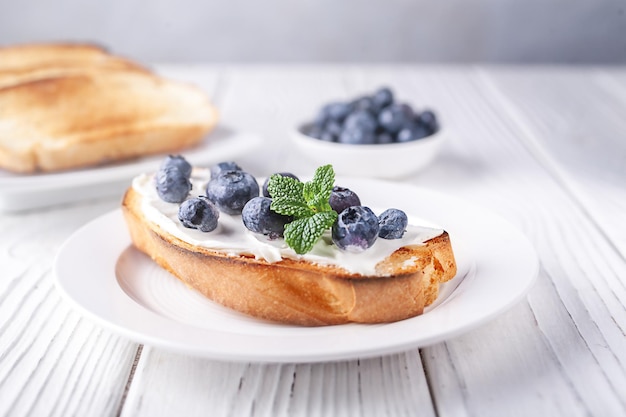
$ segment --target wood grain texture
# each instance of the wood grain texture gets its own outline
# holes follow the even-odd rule
[[[136,345],[111,334],[75,313],[54,289],[51,267],[57,247],[78,227],[93,217],[110,209],[115,204],[109,200],[53,209],[44,213],[35,211],[18,215],[7,215],[0,217],[2,236],[0,243],[0,264],[2,268],[0,289],[0,415],[12,416],[43,415],[65,416],[70,415],[113,415],[117,408],[135,351]]]
[[[241,364],[217,362],[171,354],[155,349],[145,348],[121,416],[183,415],[188,416],[291,416],[295,415],[320,416],[412,416],[417,409],[422,416],[434,416],[419,356],[416,351],[374,359],[314,364]]]
[[[551,149],[534,135],[526,123],[520,124],[515,106],[502,106],[501,97],[491,90],[489,75],[481,71],[444,79],[451,98],[441,104],[447,108],[460,107],[452,122],[463,136],[459,143],[459,155],[467,154],[476,170],[470,178],[457,177],[454,193],[492,208],[519,226],[536,246],[543,266],[539,283],[529,295],[530,319],[514,315],[502,326],[500,320],[486,326],[491,331],[486,334],[473,332],[446,344],[448,351],[459,353],[479,349],[487,354],[478,361],[464,361],[466,372],[454,363],[448,369],[453,375],[437,376],[436,371],[442,363],[426,363],[429,375],[457,381],[458,394],[436,383],[432,387],[442,415],[455,415],[448,407],[449,399],[468,398],[467,414],[494,415],[528,415],[540,410],[539,415],[622,415],[625,403],[618,393],[624,392],[623,323],[623,298],[617,297],[624,284],[616,277],[623,276],[624,262],[598,224],[597,217],[588,211],[568,185],[578,187],[575,177],[567,175],[568,170],[579,170],[579,165],[556,165]],[[507,378],[498,379],[498,392],[492,392],[481,377],[481,370],[503,351],[532,338],[542,343],[537,353],[509,359],[516,364],[517,379],[512,371]],[[553,396],[538,395],[523,376],[535,371],[552,388]],[[517,393],[515,410],[508,409],[507,402],[498,400],[500,392]],[[489,342],[488,334],[505,335],[511,326],[519,338]],[[533,89],[527,85],[525,91],[533,91],[537,102],[543,99],[537,91],[550,90],[547,83]],[[441,178],[432,171],[422,178],[430,183]],[[572,146],[563,135],[560,148]],[[438,188],[451,188],[447,182],[436,182]],[[510,83],[514,85],[527,77],[521,75]],[[607,353],[607,340],[615,343]],[[435,346],[424,351],[438,350]],[[613,289],[606,288],[610,281]]]
[[[562,185],[564,189],[573,194],[574,200],[590,213],[592,219],[617,247],[622,256],[626,258],[626,222],[618,221],[626,211],[626,188],[624,184],[626,177],[626,143],[624,136],[626,121],[623,116],[623,110],[626,103],[626,81],[615,73],[593,70],[548,68],[539,71],[516,73],[509,70],[491,71],[485,82],[495,102],[500,103],[503,109],[511,115],[512,123],[524,133],[525,142],[528,147]]]

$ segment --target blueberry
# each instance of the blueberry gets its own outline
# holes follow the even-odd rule
[[[186,178],[190,178],[192,169],[192,167],[190,163],[186,161],[184,157],[180,155],[168,155],[161,163],[160,169],[163,169],[168,166],[176,166],[179,170]]]
[[[401,142],[409,142],[415,139],[413,132],[415,128],[415,126],[410,126],[408,127],[404,127],[400,130],[396,136],[396,141]]]
[[[270,176],[266,178],[262,187],[262,195],[266,197],[271,197],[268,191],[267,187],[271,176]],[[296,180],[299,180],[297,176],[291,173],[287,172],[277,172],[279,173],[274,173],[280,175],[284,177],[288,177],[292,178]]]
[[[221,162],[215,165],[210,168],[211,178],[215,178],[221,173],[225,171],[240,171],[243,169],[234,162],[230,161],[227,162]]]
[[[378,117],[378,124],[390,133],[395,134],[408,124],[412,122],[414,116],[412,108],[406,104],[392,104],[381,111]]]
[[[421,125],[416,125],[418,126],[414,129],[413,134],[414,140],[420,139],[428,136],[432,134],[433,132],[428,130],[425,126]]]
[[[404,142],[408,142],[414,140],[413,132],[413,128],[402,128],[398,133],[396,138],[397,142],[403,143]]]
[[[350,114],[346,119],[344,123],[344,130],[354,130],[352,129],[362,130],[368,132],[373,132],[376,128],[378,124],[375,118],[371,112],[364,110],[357,110]]]
[[[343,129],[343,127],[341,123],[334,121],[329,121],[326,125],[323,132],[327,132],[335,137],[339,137]]]
[[[364,251],[373,245],[378,236],[379,228],[378,219],[374,213],[368,207],[360,206],[353,206],[346,209],[339,214],[337,220],[332,227],[332,240],[340,249],[355,253]]]
[[[179,208],[178,217],[181,222],[186,228],[197,229],[203,232],[210,232],[216,229],[218,224],[219,212],[217,208],[204,196],[189,199],[183,202]]]
[[[374,132],[360,129],[345,129],[341,134],[338,139],[339,143],[359,145],[362,144],[374,144],[376,141],[376,136]]]
[[[327,122],[329,118],[328,106],[323,106],[318,112],[313,121],[312,127],[313,126],[318,128],[321,130]]]
[[[207,183],[206,194],[210,201],[214,203],[220,211],[230,214],[241,214],[242,209],[249,200],[259,195],[259,187],[255,178],[251,175],[243,171],[223,171],[216,177],[212,177],[210,181]]]
[[[343,127],[341,123],[333,120],[329,120],[324,127],[320,132],[318,136],[314,136],[318,139],[329,142],[336,142],[342,131]]]
[[[392,208],[384,211],[379,217],[379,237],[386,239],[400,239],[406,230],[408,223],[407,215],[401,210]]]
[[[340,213],[347,208],[353,206],[360,206],[361,204],[360,200],[357,194],[350,189],[337,186],[333,186],[329,200],[329,203],[331,207],[335,212]]]
[[[392,104],[394,99],[392,91],[387,87],[382,87],[374,93],[373,98],[374,105],[379,109],[384,108]]]
[[[423,126],[430,134],[435,133],[438,129],[438,122],[435,113],[430,110],[423,110],[416,118],[419,124]]]
[[[271,202],[271,198],[263,197],[255,197],[247,202],[242,211],[242,220],[246,228],[253,232],[262,234],[272,239],[278,238],[283,236],[285,225],[293,220],[290,216],[286,216],[276,213],[270,209]]]
[[[354,100],[351,104],[354,111],[359,110],[364,110],[373,113],[377,111],[377,108],[372,97],[367,96],[363,96]]]
[[[339,122],[343,122],[343,121],[348,115],[352,110],[350,103],[337,102],[331,103],[326,105],[323,110],[327,115],[327,120],[331,120]]]
[[[396,139],[397,142],[407,142],[419,139],[428,136],[429,134],[425,127],[419,124],[410,124],[409,126],[401,129],[398,133]]]
[[[323,131],[320,136],[319,139],[319,140],[327,142],[336,142],[337,140],[337,136],[336,136],[331,133],[327,131]]]
[[[415,113],[413,109],[410,104],[404,103],[399,103],[398,106],[410,120],[411,119],[415,116]]]
[[[185,200],[192,187],[188,177],[186,177],[175,165],[168,165],[161,169],[158,170],[155,177],[157,193],[162,200],[171,203],[180,203]]]

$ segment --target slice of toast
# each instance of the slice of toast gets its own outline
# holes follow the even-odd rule
[[[142,208],[143,196],[131,186],[124,196],[122,207],[133,244],[184,283],[215,302],[252,316],[277,322],[309,326],[329,325],[349,323],[379,323],[396,321],[422,314],[424,307],[432,303],[437,297],[440,283],[447,281],[456,275],[456,265],[449,235],[446,231],[424,243],[402,247],[376,265],[376,273],[370,276],[351,273],[340,266],[315,263],[306,260],[285,258],[278,262],[272,263],[246,255],[230,255],[224,252],[194,245],[167,232],[155,223],[148,220]]]
[[[0,88],[0,167],[20,173],[30,173],[38,171],[52,171],[91,166],[146,155],[177,151],[195,144],[216,124],[217,114],[204,93],[191,86],[163,79],[147,72],[105,68],[90,68],[89,70],[33,80]]]
[[[37,68],[43,66],[63,66],[74,65],[78,66],[95,65],[113,58],[113,55],[108,52],[105,48],[94,44],[80,43],[34,43],[0,47],[0,72],[14,70],[22,70],[32,68]]]
[[[55,43],[49,44],[25,44],[0,48],[0,88],[44,78],[59,76],[88,70],[94,68],[124,69],[131,71],[149,71],[135,62],[111,54],[100,46],[89,44]]]
[[[47,172],[92,166],[146,155],[178,151],[198,143],[217,123],[217,113],[203,92],[191,86],[163,79],[135,62],[113,55],[97,45],[66,43],[47,43],[22,45],[0,48],[0,167],[19,173]]]

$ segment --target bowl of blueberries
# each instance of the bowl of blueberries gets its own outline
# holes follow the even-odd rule
[[[359,97],[353,100],[332,102],[323,106],[313,120],[298,127],[294,134],[294,142],[304,156],[316,163],[331,163],[338,174],[346,175],[385,178],[394,178],[406,176],[425,167],[434,159],[445,137],[445,132],[441,127],[435,113],[429,109],[417,110],[409,104],[397,100],[389,87],[381,87],[372,94]]]

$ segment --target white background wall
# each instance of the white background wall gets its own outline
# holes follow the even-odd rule
[[[0,45],[47,40],[78,40],[102,43],[116,52],[149,62],[344,62],[348,61],[367,62],[534,62],[583,63],[626,63],[626,0],[416,0],[369,1],[365,0],[295,0],[227,1],[177,0],[111,0],[95,1],[73,0],[0,0]]]

